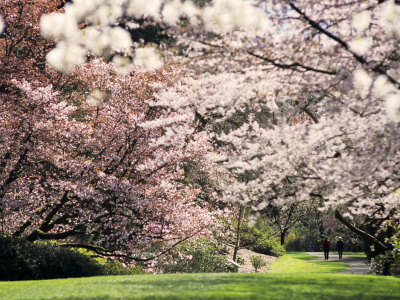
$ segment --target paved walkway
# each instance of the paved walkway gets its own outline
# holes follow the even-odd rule
[[[343,259],[339,259],[337,252],[333,252],[331,251],[329,255],[329,261],[338,262],[343,262],[349,264],[349,268],[345,270],[340,273],[347,274],[357,274],[361,275],[368,274],[369,272],[369,265],[366,259],[354,257],[347,257],[345,251],[342,258]],[[324,260],[324,253],[322,252],[306,252],[311,255],[316,256],[321,260]]]

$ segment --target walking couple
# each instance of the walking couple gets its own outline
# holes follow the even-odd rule
[[[331,244],[327,237],[322,242],[321,247],[324,252],[325,261],[329,259],[329,252],[331,248]],[[339,255],[339,259],[342,259],[343,251],[344,247],[344,243],[341,237],[339,237],[337,242],[336,245],[337,250]]]

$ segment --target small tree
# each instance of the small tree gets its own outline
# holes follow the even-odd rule
[[[266,262],[259,256],[251,256],[250,258],[250,262],[251,262],[254,268],[255,272],[256,272],[262,267],[266,266]]]

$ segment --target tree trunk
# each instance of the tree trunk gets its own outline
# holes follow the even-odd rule
[[[283,229],[280,234],[280,244],[283,246],[285,243],[285,239],[287,231],[287,229]]]
[[[244,208],[241,204],[239,207],[239,213],[237,226],[236,231],[236,237],[233,254],[233,258],[231,259],[236,262],[237,257],[237,253],[239,249],[240,245],[240,233],[242,218],[244,214]]]

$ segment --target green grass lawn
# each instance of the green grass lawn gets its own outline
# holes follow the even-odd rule
[[[273,262],[269,272],[272,273],[333,273],[337,273],[346,270],[348,266],[348,264],[342,262],[322,261],[317,259],[319,258],[300,252],[293,252],[283,256],[278,259],[280,260]]]
[[[328,264],[323,261],[316,261],[312,256],[302,253],[284,255],[272,268],[271,273],[265,274],[260,273],[244,274],[179,274],[118,276],[32,281],[10,282],[0,282],[0,299],[123,299],[297,299],[355,299],[359,300],[370,299],[400,299],[400,278],[365,275],[347,275],[333,273],[344,269],[343,262]]]
[[[344,251],[343,256],[355,257],[362,258],[366,258],[366,254],[363,252],[345,252]]]

